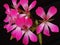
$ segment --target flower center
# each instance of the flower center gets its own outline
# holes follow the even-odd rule
[[[49,22],[54,20],[55,19],[51,19],[47,20],[38,20],[41,22]]]
[[[55,19],[47,19],[49,18],[45,15],[43,20],[38,20],[41,22],[46,22],[44,23],[51,21]]]
[[[23,25],[22,30],[23,30],[27,31],[28,29],[28,27],[27,26]]]

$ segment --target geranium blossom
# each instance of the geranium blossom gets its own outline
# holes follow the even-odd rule
[[[45,35],[50,36],[50,33],[49,33],[49,27],[52,32],[59,32],[59,29],[58,26],[52,23],[50,21],[52,21],[52,19],[49,19],[57,13],[57,10],[55,6],[53,6],[49,8],[48,13],[46,15],[43,8],[42,7],[39,7],[36,9],[36,13],[39,17],[41,17],[43,20],[35,20],[35,19],[33,19],[34,21],[32,21],[32,18],[30,17],[32,15],[30,14],[30,10],[34,8],[36,4],[37,3],[36,0],[35,0],[30,5],[28,5],[28,0],[19,0],[19,2],[17,2],[17,0],[12,0],[12,3],[13,3],[12,8],[9,7],[9,5],[6,3],[6,4],[4,4],[4,7],[6,10],[5,13],[7,15],[6,18],[4,20],[5,23],[8,23],[4,25],[4,28],[6,28],[7,31],[7,33],[11,32],[11,39],[15,38],[18,41],[23,37],[22,41],[24,45],[28,45],[29,42],[29,38],[32,42],[37,42],[37,36],[31,30],[35,30],[36,29],[36,32],[37,34],[41,33],[43,31],[43,34],[45,34]],[[41,37],[40,37],[41,35],[38,35],[39,41],[41,41],[42,44],[42,40]],[[19,8],[19,6],[22,6],[23,7],[23,9]],[[39,21],[41,22],[41,24],[39,24]],[[33,22],[35,23],[33,24]],[[24,10],[23,10],[24,9]],[[38,24],[39,24],[39,25]],[[38,25],[38,26],[37,25]]]
[[[49,29],[50,28],[52,32],[59,32],[59,30],[58,26],[49,22],[50,21],[52,20],[49,20],[50,18],[56,14],[57,10],[55,6],[51,6],[53,7],[50,7],[47,14],[46,15],[42,7],[38,7],[36,10],[36,14],[43,19],[41,24],[39,26],[38,25],[36,30],[37,34],[38,34],[42,32],[42,30],[44,30],[43,33],[44,34],[48,36],[50,36]]]
[[[7,22],[9,23],[5,25],[4,24],[4,28],[8,29],[7,30],[8,33],[12,28],[13,30],[15,26],[14,25],[13,29],[11,25],[15,23],[17,18],[19,17],[19,12],[18,14],[17,10],[13,9],[10,8],[8,4],[4,4],[5,10],[6,8],[5,14],[6,12],[7,16],[4,20],[4,22],[8,23]],[[11,27],[10,28],[10,26],[11,26]],[[9,31],[8,32],[8,30],[9,30]]]
[[[4,4],[5,10],[6,8],[5,14],[6,12],[7,16],[4,20],[4,22],[6,22],[13,23],[16,19],[19,14],[15,9],[11,9],[8,4]]]
[[[9,25],[6,25],[4,27],[7,28],[7,30],[9,32],[12,31],[11,35],[13,38],[16,38],[17,41],[19,41],[22,37],[24,34],[23,43],[24,45],[28,45],[29,42],[29,37],[32,42],[36,42],[37,41],[37,38],[36,35],[33,32],[30,31],[30,28],[32,26],[32,21],[31,18],[25,18],[25,17],[21,17],[21,18],[19,18],[16,20],[16,23],[14,25],[11,25],[9,24]],[[13,31],[12,30],[13,30]]]
[[[25,11],[26,15],[30,16],[28,15],[30,15],[30,10],[34,8],[36,4],[36,0],[33,1],[30,5],[29,7],[28,4],[28,0],[20,0],[20,3],[23,8]]]
[[[7,16],[4,21],[5,22],[10,22],[10,23],[15,21],[18,16],[20,15],[18,11],[18,7],[20,6],[20,0],[17,4],[17,0],[12,0],[13,6],[15,9],[11,8],[10,8],[8,4],[4,4],[4,8],[6,9],[5,14],[6,12]]]
[[[18,12],[18,8],[20,4],[20,1],[17,6],[16,1],[18,0],[12,0],[13,4],[13,5],[15,9],[10,8],[8,4],[4,4],[4,8],[6,9],[5,14],[6,12],[7,16],[4,20],[4,22],[8,23],[7,22],[9,23],[5,25],[4,24],[4,28],[8,29],[7,30],[7,32],[13,31],[11,32],[11,36],[12,38],[16,38],[17,41],[19,41],[22,37],[24,34],[23,43],[24,45],[28,45],[29,41],[29,37],[32,42],[36,42],[37,40],[37,39],[36,35],[32,32],[30,31],[30,27],[31,27],[33,23],[32,24],[32,19],[28,17],[25,17],[23,16],[28,14],[21,14]]]
[[[28,45],[29,39],[29,37],[32,42],[36,42],[37,40],[37,39],[36,35],[32,32],[31,33],[30,28],[32,25],[33,24],[31,18],[27,18],[23,17],[25,18],[18,18],[16,21],[17,26],[22,27],[18,30],[21,30],[22,35],[21,33],[22,37],[24,35],[23,39],[23,43],[24,45]],[[19,41],[19,39],[21,37],[18,32],[19,31],[13,31],[12,33],[12,37],[16,37]],[[20,36],[16,36],[17,35],[18,35]]]

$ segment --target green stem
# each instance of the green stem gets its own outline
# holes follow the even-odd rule
[[[40,45],[42,45],[42,34],[41,33],[37,36],[39,37],[39,41]]]
[[[11,36],[10,39],[11,40],[14,38]]]

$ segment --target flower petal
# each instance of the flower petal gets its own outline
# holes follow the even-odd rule
[[[29,9],[30,10],[35,7],[36,3],[37,3],[36,0],[35,0],[30,4]]]
[[[59,30],[58,26],[49,22],[47,22],[47,23],[50,28],[52,32],[59,32]]]
[[[20,5],[20,0],[17,5],[18,8]]]
[[[8,29],[7,30],[7,32],[9,32],[13,30],[16,26],[17,25],[6,24],[8,25],[4,25],[4,28]]]
[[[55,15],[57,12],[57,8],[54,6],[53,6],[49,8],[48,13],[47,12],[48,19]]]
[[[18,6],[19,8],[20,2],[20,0],[17,5],[17,0],[12,0],[13,5],[16,10],[17,10]]]
[[[7,30],[8,33],[10,31],[12,27],[11,28],[11,24],[5,24],[7,25],[4,25],[4,28],[8,29]]]
[[[20,14],[19,17],[25,17],[27,15],[25,14]]]
[[[33,42],[37,42],[37,36],[29,30],[28,33],[29,36],[31,41]]]
[[[11,18],[7,15],[7,16],[4,20],[4,22],[9,22]]]
[[[20,0],[20,3],[24,9],[25,10],[27,10],[28,6],[28,0]]]
[[[25,30],[22,30],[22,36],[25,32]]]
[[[15,6],[17,1],[18,0],[12,0],[13,5]]]
[[[41,33],[44,27],[44,23],[41,23],[38,27],[37,25],[36,32],[37,34]]]
[[[15,9],[11,9],[11,12],[10,13],[12,17],[16,17],[18,13]]]
[[[8,4],[4,4],[4,8],[6,9],[6,12],[10,13],[10,9]]]
[[[23,39],[23,44],[26,45],[28,45],[29,41],[28,34],[26,32]]]
[[[14,30],[11,34],[14,39],[15,37],[18,42],[22,37],[22,32],[20,28],[21,27],[17,27],[16,30]]]
[[[42,18],[43,19],[44,19],[45,13],[43,8],[42,7],[38,7],[36,10],[36,14]]]
[[[26,20],[25,18],[25,24],[29,29],[31,27],[33,23],[32,24],[32,19],[31,18],[27,18]]]
[[[18,26],[22,27],[25,23],[25,18],[23,17],[19,18],[17,18],[16,23]]]
[[[49,29],[47,25],[45,23],[43,34],[48,35],[46,36],[50,36]]]

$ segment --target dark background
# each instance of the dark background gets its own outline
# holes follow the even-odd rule
[[[0,0],[0,45],[23,45],[21,40],[17,42],[15,39],[11,40],[10,41],[11,32],[9,33],[7,33],[6,29],[3,28],[3,27],[5,23],[2,21],[4,20],[6,16],[5,12],[5,8],[2,6],[6,3],[8,3],[10,6],[10,8],[12,4],[11,0]],[[35,8],[31,10],[31,13],[35,20],[36,19],[40,19],[35,13],[35,11],[38,6],[42,6],[44,9],[46,13],[47,13],[47,12],[49,8],[49,7],[54,6],[58,9],[58,11],[55,16],[51,17],[55,19],[51,22],[59,26],[60,29],[60,0],[37,0],[37,4]],[[60,45],[60,31],[59,33],[55,33],[49,32],[52,34],[50,35],[52,36],[48,37],[44,35],[42,35],[43,37],[43,45]],[[34,43],[30,41],[29,44],[30,45],[39,45],[39,42]],[[29,0],[29,5],[32,1],[34,0]]]

